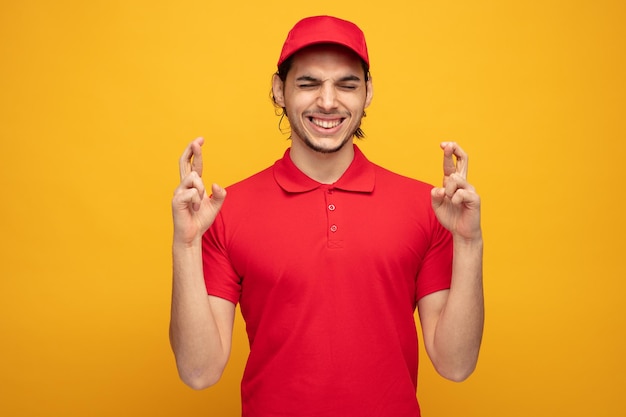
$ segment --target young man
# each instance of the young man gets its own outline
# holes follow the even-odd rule
[[[358,27],[349,22],[324,15],[300,20],[290,32],[283,47],[273,81],[273,99],[283,109],[291,128],[291,146],[273,166],[235,185],[225,190],[214,184],[209,197],[202,180],[202,139],[193,140],[180,158],[181,181],[172,201],[174,225],[173,256],[173,292],[170,337],[181,379],[193,388],[200,389],[218,382],[229,357],[236,303],[240,303],[250,342],[250,354],[241,384],[243,416],[364,416],[415,417],[420,415],[416,394],[418,359],[417,332],[413,314],[417,306],[426,350],[439,374],[459,382],[473,373],[477,360],[483,329],[482,252],[479,197],[467,180],[467,155],[456,143],[443,143],[444,186],[437,188],[393,173],[368,161],[353,141],[373,94],[365,37]]]

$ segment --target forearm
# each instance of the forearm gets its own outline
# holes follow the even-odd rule
[[[477,362],[483,331],[484,317],[484,303],[482,275],[483,242],[482,238],[472,241],[468,241],[461,239],[455,239],[451,286],[446,303],[442,311],[435,330],[433,342],[434,353],[433,361],[441,374],[453,380],[462,380],[468,377],[474,370]]]
[[[178,369],[181,379],[190,386],[196,389],[204,388],[213,384],[219,380],[229,355],[230,337],[221,333],[218,319],[214,313],[204,283],[201,253],[201,243],[197,242],[190,246],[173,244],[173,279],[171,313],[170,330],[170,342],[175,355]]]

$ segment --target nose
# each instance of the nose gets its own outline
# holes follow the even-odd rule
[[[329,110],[337,107],[337,97],[335,89],[332,83],[327,82],[322,84],[321,88],[319,89],[318,104],[319,107],[324,110]]]

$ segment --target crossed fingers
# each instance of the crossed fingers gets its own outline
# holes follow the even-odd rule
[[[203,168],[202,152],[201,148],[204,142],[204,138],[198,138],[190,143],[184,151],[179,160],[180,177],[181,181],[191,172],[196,172],[199,177],[201,177]]]
[[[440,145],[444,152],[443,163],[444,176],[443,185],[444,195],[451,199],[452,203],[457,204],[461,203],[466,196],[464,190],[471,192],[475,191],[473,186],[467,182],[468,166],[468,154],[455,142],[444,142]]]
[[[446,178],[455,173],[459,174],[463,179],[467,180],[468,164],[468,157],[465,151],[455,142],[442,142],[440,145],[444,152],[443,164],[444,176],[444,183]]]
[[[177,190],[181,195],[182,199],[190,202],[196,212],[200,207],[201,202],[205,195],[205,187],[201,178],[203,167],[202,152],[201,148],[204,142],[204,138],[198,138],[189,144],[182,154],[179,161],[179,169],[181,182]]]

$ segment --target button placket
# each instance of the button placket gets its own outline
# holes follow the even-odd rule
[[[343,246],[341,227],[336,199],[336,195],[332,189],[328,189],[325,195],[326,208],[327,218],[328,244],[330,248],[339,248]]]

